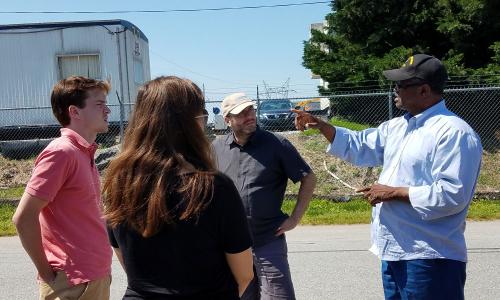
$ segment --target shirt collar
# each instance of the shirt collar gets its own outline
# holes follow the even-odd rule
[[[255,132],[250,136],[247,142],[247,144],[250,143],[254,143],[259,136],[260,136],[262,132],[262,128],[261,130],[257,124],[257,126]],[[232,131],[231,133],[227,135],[226,142],[224,142],[228,145],[236,145],[240,146],[236,143],[234,136],[234,134]]]
[[[424,111],[414,116],[413,116],[409,113],[404,114],[404,118],[408,121],[412,118],[416,119],[415,120],[415,124],[417,127],[422,126],[425,122],[427,120],[431,117],[441,113],[447,110],[444,99],[441,99],[439,102],[430,107]]]
[[[91,144],[87,141],[80,135],[76,132],[68,128],[61,128],[60,130],[62,138],[63,137],[65,137],[69,139],[71,143],[83,151],[85,151],[89,153],[93,156],[94,155],[96,151],[98,146],[95,142]]]

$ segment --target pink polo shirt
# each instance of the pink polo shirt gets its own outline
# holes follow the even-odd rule
[[[50,202],[42,211],[39,218],[40,222],[43,248],[50,264],[56,270],[63,270],[67,275],[69,282],[74,285],[85,282],[103,278],[111,274],[111,266],[112,252],[107,235],[105,224],[101,212],[100,183],[99,174],[94,162],[94,155],[97,148],[96,144],[90,144],[82,137],[75,132],[67,128],[62,128],[61,136],[50,143],[37,158],[32,176],[26,188],[26,193]]]

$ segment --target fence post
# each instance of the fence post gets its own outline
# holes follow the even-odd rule
[[[256,88],[257,94],[257,113],[256,111],[257,117],[257,124],[260,125],[260,105],[259,88],[257,84]]]
[[[120,131],[120,144],[121,144],[123,139],[124,125],[123,126],[124,120],[124,111],[123,102],[122,102],[118,93],[118,91],[116,91],[117,98],[119,103],[120,111],[120,119],[119,123]]]

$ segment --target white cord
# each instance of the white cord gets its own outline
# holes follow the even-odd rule
[[[332,172],[328,170],[327,165],[325,159],[324,162],[324,168],[326,171],[328,173],[337,180],[345,186],[355,191],[358,189],[354,187],[342,180],[335,174]]]

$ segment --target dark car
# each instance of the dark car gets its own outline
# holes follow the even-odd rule
[[[294,107],[290,100],[283,99],[281,100],[267,100],[261,102],[258,108],[258,117],[259,123],[261,128],[268,130],[295,130],[294,121],[295,114],[290,110]]]

